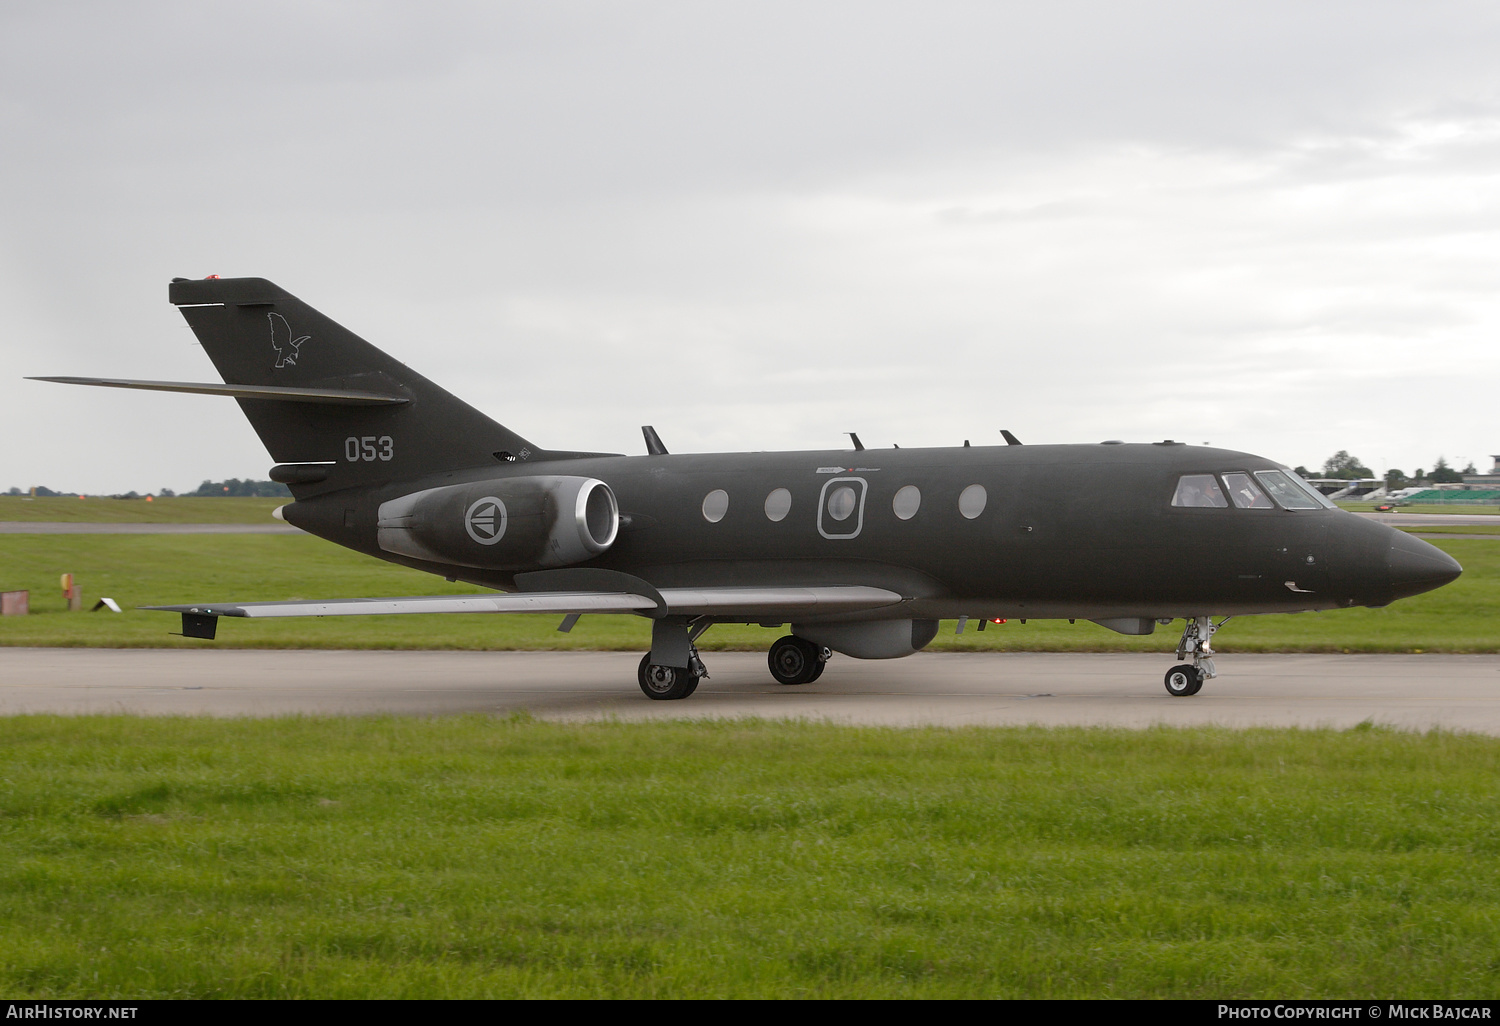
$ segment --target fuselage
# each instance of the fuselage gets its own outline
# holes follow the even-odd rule
[[[1462,572],[1455,560],[1419,539],[1326,505],[1291,510],[1280,504],[1173,505],[1183,478],[1207,474],[1215,481],[1286,468],[1253,454],[1179,443],[1051,445],[634,456],[595,456],[493,465],[366,487],[338,489],[336,478],[285,508],[286,520],[339,544],[453,579],[507,590],[525,567],[458,565],[415,559],[381,549],[376,526],[381,503],[424,489],[553,473],[603,480],[619,502],[619,532],[608,550],[578,565],[626,572],[661,588],[868,585],[900,593],[905,603],[865,617],[1166,618],[1377,606],[1442,585]]]

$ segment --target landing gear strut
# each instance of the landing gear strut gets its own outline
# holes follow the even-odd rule
[[[831,654],[829,650],[792,634],[779,639],[771,646],[768,657],[768,663],[771,673],[778,683],[785,685],[797,685],[811,683],[820,677]]]
[[[1166,673],[1164,681],[1167,692],[1174,697],[1187,697],[1197,694],[1205,681],[1217,677],[1210,639],[1230,618],[1226,617],[1217,624],[1212,623],[1211,618],[1206,616],[1188,619],[1178,646],[1176,655],[1180,661],[1191,657],[1192,662],[1175,665]]]

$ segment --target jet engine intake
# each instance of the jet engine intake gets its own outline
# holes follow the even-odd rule
[[[619,525],[618,505],[610,486],[596,479],[570,476],[537,476],[500,478],[422,490],[384,502],[378,509],[377,541],[382,550],[426,561],[489,569],[518,570],[565,566],[585,561],[608,550],[617,536]]]

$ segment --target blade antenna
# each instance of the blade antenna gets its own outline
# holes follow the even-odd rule
[[[1023,444],[1016,436],[1006,429],[1001,429],[1000,433],[1008,445],[1013,445],[1018,446]]]
[[[865,448],[856,432],[844,432],[852,439],[855,451],[863,451]]]
[[[641,427],[649,456],[650,455],[665,455],[669,453],[653,426],[645,425]]]

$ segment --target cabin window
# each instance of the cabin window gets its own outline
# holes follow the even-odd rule
[[[846,540],[856,538],[862,531],[864,508],[868,485],[866,479],[855,477],[831,478],[823,484],[816,507],[818,531],[822,537],[832,540]]]
[[[959,498],[959,510],[964,517],[972,520],[981,515],[987,504],[987,493],[985,488],[978,484],[972,484],[963,490]]]
[[[791,492],[785,488],[777,488],[770,492],[765,500],[764,509],[766,517],[773,522],[779,522],[787,516],[791,507]]]
[[[893,499],[892,506],[894,514],[903,521],[909,520],[916,515],[920,507],[921,501],[921,494],[919,489],[911,484],[898,489]]]
[[[702,505],[702,513],[705,519],[712,523],[716,523],[723,519],[728,509],[729,499],[727,492],[722,489],[715,489],[707,494]]]
[[[843,522],[854,512],[857,502],[857,497],[853,488],[848,486],[842,486],[835,489],[828,495],[826,508],[829,515],[834,521]]]
[[[1235,506],[1244,509],[1272,509],[1274,505],[1261,489],[1255,483],[1248,473],[1225,473],[1223,477],[1224,483]]]
[[[1228,503],[1215,477],[1211,473],[1181,476],[1171,504],[1176,507],[1198,507],[1227,508]]]
[[[1291,510],[1317,509],[1323,504],[1296,483],[1291,476],[1280,471],[1255,471],[1255,476],[1281,507]]]

